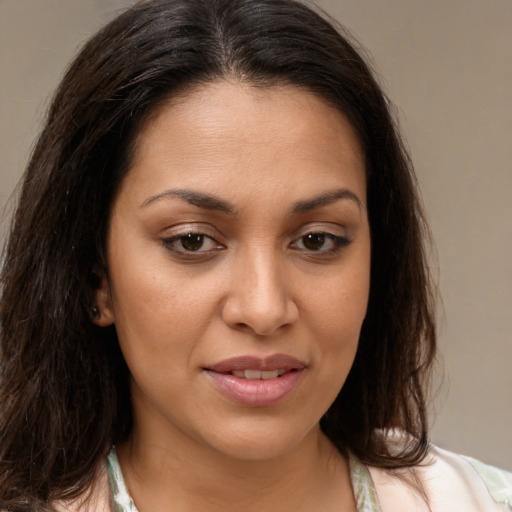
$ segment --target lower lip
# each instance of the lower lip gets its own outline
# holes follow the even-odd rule
[[[248,379],[237,377],[231,374],[226,374],[215,372],[211,370],[205,370],[219,390],[228,398],[242,405],[252,407],[259,407],[270,406],[278,403],[291,393],[297,385],[302,375],[302,370],[296,370],[288,372],[279,377],[265,380],[261,379]]]

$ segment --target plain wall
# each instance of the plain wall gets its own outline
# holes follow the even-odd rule
[[[318,4],[344,24],[373,55],[373,63],[388,94],[394,102],[415,163],[438,252],[440,288],[444,303],[444,321],[440,326],[440,346],[445,379],[433,407],[433,440],[442,446],[511,470],[512,466],[512,204],[511,197],[512,184],[512,1],[504,0],[320,0]],[[120,8],[132,2],[125,0],[0,0],[0,209],[6,203],[24,167],[50,95],[78,46]]]

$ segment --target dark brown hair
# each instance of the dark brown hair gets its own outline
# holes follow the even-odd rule
[[[115,327],[99,328],[90,320],[98,269],[105,268],[104,251],[111,204],[124,174],[128,171],[135,137],[142,124],[167,97],[202,83],[223,79],[234,79],[260,87],[289,83],[316,94],[344,113],[358,133],[366,160],[368,206],[372,246],[371,288],[367,315],[363,325],[355,363],[340,394],[320,422],[324,430],[341,451],[349,450],[366,463],[388,468],[414,465],[423,459],[428,448],[424,385],[435,351],[434,311],[424,245],[426,228],[417,193],[414,175],[385,97],[369,69],[344,32],[303,4],[292,0],[159,0],[142,2],[115,19],[88,42],[72,64],[59,87],[26,172],[6,249],[1,277],[0,508],[15,510],[43,509],[53,499],[77,496],[88,488],[111,445],[128,436],[131,426],[128,373],[118,346]],[[385,433],[394,428],[404,431],[407,440],[398,452],[389,448]]]

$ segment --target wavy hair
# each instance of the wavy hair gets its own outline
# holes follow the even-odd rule
[[[1,279],[0,320],[0,507],[9,510],[45,510],[52,500],[77,497],[90,486],[111,446],[129,435],[132,423],[127,370],[118,345],[115,327],[99,328],[90,319],[99,268],[105,268],[105,244],[111,206],[118,187],[130,167],[135,137],[153,112],[169,97],[198,85],[231,78],[257,87],[290,84],[314,93],[343,113],[355,129],[364,151],[367,177],[367,197],[372,249],[370,298],[354,365],[338,397],[321,420],[322,429],[342,452],[350,451],[365,463],[390,468],[412,466],[423,459],[428,449],[426,409],[424,389],[436,348],[433,295],[426,258],[425,241],[428,233],[416,187],[415,176],[387,100],[370,69],[346,31],[318,11],[295,0],[157,0],[140,2],[107,25],[85,45],[66,73],[56,93],[25,174],[5,251]],[[384,433],[399,428],[409,440],[398,452],[391,449]]]

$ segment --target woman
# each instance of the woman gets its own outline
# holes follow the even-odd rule
[[[424,254],[425,227],[412,170],[388,110],[388,104],[368,68],[346,38],[312,10],[292,0],[158,0],[138,4],[108,25],[85,46],[61,83],[25,176],[2,271],[1,333],[0,508],[8,510],[241,510],[457,510],[505,510],[512,496],[510,475],[429,446],[424,392],[435,351],[433,296]]]

